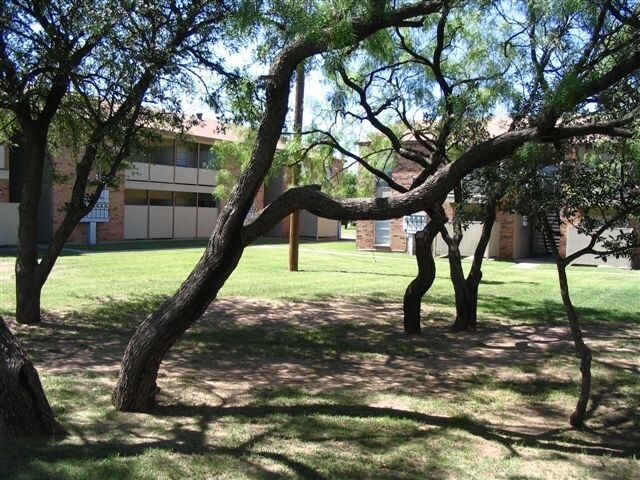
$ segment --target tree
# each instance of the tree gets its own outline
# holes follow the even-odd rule
[[[578,428],[583,425],[590,393],[592,352],[584,341],[578,314],[571,299],[569,283],[566,272],[567,267],[585,254],[592,254],[605,259],[609,256],[630,256],[635,248],[640,247],[640,235],[620,228],[632,219],[640,217],[640,151],[637,140],[626,142],[613,142],[600,139],[593,144],[590,152],[582,158],[577,158],[577,152],[569,145],[570,150],[536,147],[522,148],[516,158],[517,174],[510,177],[512,184],[507,194],[508,201],[505,207],[528,215],[536,219],[536,225],[544,234],[553,254],[557,269],[561,297],[577,353],[580,359],[581,381],[580,395],[575,409],[570,418],[571,425]],[[585,246],[571,253],[563,252],[557,240],[549,217],[560,218],[588,240]],[[524,177],[528,179],[525,183],[519,180]]]
[[[230,4],[214,0],[151,2],[126,1],[117,3],[99,0],[73,2],[51,1],[24,2],[9,0],[0,7],[0,109],[8,120],[4,128],[4,135],[22,145],[24,149],[20,159],[24,175],[20,195],[18,244],[16,266],[16,317],[18,322],[31,324],[40,322],[40,301],[41,291],[67,239],[82,218],[91,211],[104,188],[116,185],[125,160],[139,143],[144,126],[178,128],[182,120],[162,110],[174,111],[179,97],[176,89],[186,86],[187,69],[196,59],[214,69],[217,65],[211,50],[215,38],[220,34],[222,21],[229,13]],[[37,244],[38,206],[42,195],[42,183],[49,150],[58,146],[65,148],[78,156],[73,179],[73,190],[65,206],[65,216],[40,259]]]
[[[2,136],[22,145],[23,155],[14,161],[22,162],[23,180],[20,196],[18,242],[16,265],[16,320],[21,323],[38,323],[40,319],[40,299],[41,291],[67,239],[79,222],[94,207],[104,187],[117,185],[125,160],[148,133],[146,126],[179,128],[182,119],[162,111],[163,107],[175,111],[178,87],[183,86],[188,67],[196,60],[215,69],[215,56],[209,55],[223,18],[230,14],[225,2],[202,0],[194,2],[147,2],[143,5],[133,1],[115,3],[98,0],[73,2],[49,1],[22,2],[10,0],[0,5],[0,113],[3,120]],[[38,379],[37,373],[16,341],[6,329],[0,338],[0,349],[6,353],[0,360],[0,369],[3,373],[3,400],[0,404],[3,435],[49,435],[59,430]],[[65,206],[65,216],[40,259],[37,240],[38,209],[49,151],[64,147],[77,156],[72,193]]]
[[[460,156],[496,133],[489,131],[489,121],[497,110],[510,112],[501,133],[534,127],[542,136],[550,125],[586,122],[590,119],[619,119],[607,98],[611,93],[602,88],[608,69],[614,76],[624,70],[624,51],[634,56],[638,46],[638,7],[626,2],[607,2],[595,7],[592,2],[546,1],[539,2],[444,1],[440,12],[427,20],[424,29],[395,29],[392,34],[381,32],[367,41],[363,58],[362,51],[335,56],[331,60],[340,87],[334,95],[343,121],[367,121],[387,143],[377,151],[412,166],[417,171],[410,184],[398,183],[387,170],[377,165],[370,153],[360,156],[341,145],[331,129],[325,133],[323,144],[328,144],[357,161],[369,172],[386,182],[390,188],[400,193],[416,189],[436,176],[440,166],[457,162]],[[484,230],[468,275],[464,275],[459,249],[464,230],[457,207],[452,218],[453,236],[442,227],[441,233],[449,248],[449,260],[456,301],[455,329],[475,328],[478,289],[482,274],[482,258],[495,216],[498,189],[494,179],[478,192],[484,206]],[[414,334],[420,331],[419,318],[414,311],[419,301],[411,297],[422,290],[410,288],[405,296],[405,327]],[[632,93],[624,99],[637,107],[637,79],[632,66],[618,90]],[[459,205],[462,185],[451,185]],[[417,256],[417,262],[432,261],[428,252]],[[336,122],[336,128],[343,128],[342,123]],[[607,117],[597,115],[608,111]]]
[[[264,91],[264,109],[250,161],[242,173],[226,204],[220,211],[215,229],[202,257],[192,272],[173,297],[142,322],[127,346],[113,400],[119,410],[143,410],[153,403],[157,390],[156,381],[158,369],[165,353],[190,325],[202,314],[238,263],[246,243],[243,237],[243,223],[258,190],[271,166],[286,116],[292,77],[298,65],[304,60],[328,50],[354,44],[381,29],[409,23],[420,24],[420,17],[434,11],[440,6],[439,2],[425,1],[390,9],[385,2],[373,1],[343,8],[336,12],[324,11],[320,7],[315,13],[316,25],[286,41],[272,61],[267,75],[263,77]],[[296,188],[288,190],[281,198],[288,198],[305,189]],[[271,219],[266,222],[270,226],[276,223]],[[287,214],[298,209],[293,207]],[[345,19],[336,23],[336,18]]]
[[[598,58],[588,57],[578,65],[570,62],[568,68],[572,68],[572,94],[560,102],[543,104],[540,122],[522,122],[509,131],[470,145],[458,154],[454,163],[434,162],[422,155],[425,171],[432,173],[403,194],[383,199],[333,199],[310,185],[289,189],[250,221],[244,222],[254,198],[272,163],[285,118],[293,73],[301,62],[315,55],[345,47],[352,53],[359,42],[386,28],[393,27],[422,27],[442,6],[444,2],[422,1],[391,8],[388,2],[372,1],[354,5],[323,4],[317,10],[311,9],[310,18],[304,29],[287,39],[274,56],[267,74],[261,78],[264,91],[264,108],[250,160],[240,177],[225,206],[221,209],[216,226],[203,255],[191,273],[174,295],[141,323],[128,344],[113,397],[116,409],[128,411],[144,410],[153,404],[157,391],[156,378],[164,354],[205,310],[236,266],[246,246],[291,212],[301,208],[331,219],[379,219],[392,218],[421,210],[427,205],[437,205],[462,178],[474,169],[505,159],[527,142],[552,142],[591,135],[629,135],[625,119],[591,122],[586,118],[579,122],[571,122],[569,116],[612,86],[627,80],[640,66],[640,48],[637,37],[602,56],[600,35],[590,51]],[[395,148],[412,152],[396,141]],[[428,147],[433,141],[423,136],[422,140]]]
[[[453,236],[445,229],[441,229],[441,234],[448,247],[448,258],[450,266],[450,276],[454,287],[456,310],[456,316],[453,326],[454,331],[468,330],[477,328],[477,307],[479,286],[483,276],[481,266],[490,239],[500,200],[503,194],[503,188],[501,184],[500,169],[492,164],[472,173],[464,179],[458,187],[454,188],[456,202],[451,221],[453,228]],[[463,238],[464,232],[468,227],[471,220],[476,218],[481,218],[482,228],[478,242],[475,248],[472,263],[469,269],[469,273],[465,276],[462,264],[462,257],[459,248]]]

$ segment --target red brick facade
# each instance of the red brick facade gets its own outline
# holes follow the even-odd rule
[[[407,235],[403,228],[403,219],[399,218],[390,220],[390,244],[386,246],[375,245],[375,221],[358,221],[356,231],[356,248],[363,250],[375,250],[401,252],[407,252]],[[522,217],[502,212],[498,212],[497,220],[500,224],[500,252],[498,258],[508,260],[514,259],[517,252],[515,233],[515,223]],[[412,162],[399,158],[392,174],[393,180],[403,186],[409,187],[417,174],[416,165]],[[452,219],[455,205],[446,201],[443,205],[447,217]],[[399,192],[391,191],[391,196],[399,195]]]
[[[496,222],[500,222],[500,238],[499,259],[507,260],[514,259],[514,242],[515,216],[501,211],[499,211],[496,216]]]
[[[73,186],[74,176],[70,175],[75,171],[75,158],[66,151],[55,157],[54,163],[56,172],[71,176],[62,182],[57,181],[53,183],[51,191],[52,219],[52,232],[55,232],[64,219],[65,214],[64,207],[65,203],[69,201]],[[117,190],[109,190],[109,221],[96,223],[96,236],[98,242],[107,242],[122,241],[124,237],[124,186]],[[87,243],[88,235],[88,224],[84,222],[78,225],[69,237],[68,243]]]
[[[0,179],[0,203],[8,203],[9,201],[9,180],[7,179]]]
[[[356,225],[356,248],[364,250],[374,250],[401,252],[407,251],[407,240],[405,231],[403,229],[403,223],[402,218],[390,220],[390,236],[389,245],[375,245],[375,221],[358,221]],[[403,158],[398,158],[391,178],[397,183],[408,188],[411,184],[417,174],[415,164]],[[400,195],[397,191],[391,190],[389,195],[393,196]]]

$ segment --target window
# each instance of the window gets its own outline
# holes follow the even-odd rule
[[[173,140],[164,139],[157,144],[153,145],[150,149],[151,163],[158,165],[162,165],[173,166],[174,152],[174,144]]]
[[[173,206],[173,192],[167,191],[149,191],[149,205],[154,206]]]
[[[187,143],[178,143],[176,146],[176,166],[195,168],[196,166],[196,144]]]
[[[186,207],[196,207],[196,193],[186,192],[175,192],[175,206]]]
[[[198,196],[198,207],[203,208],[215,208],[217,207],[216,202],[217,204],[216,200],[212,194],[199,193]]]
[[[142,205],[146,206],[148,203],[148,190],[126,189],[125,192],[125,205]]]
[[[216,156],[215,158],[215,153],[211,150],[212,146],[205,144],[199,144],[199,168],[204,169],[214,169],[215,162]]]
[[[376,178],[375,185],[375,198],[386,198],[390,196],[391,190],[386,181],[380,178]],[[385,172],[390,178],[392,173]]]
[[[128,162],[130,162],[149,163],[149,153],[146,151],[140,150],[136,150],[131,153],[127,159]]]
[[[374,223],[374,245],[379,246],[386,246],[390,245],[390,234],[391,220],[375,220]]]

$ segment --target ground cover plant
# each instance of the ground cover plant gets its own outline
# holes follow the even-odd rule
[[[586,340],[594,351],[594,394],[585,431],[569,430],[566,420],[577,395],[576,366],[551,264],[530,268],[507,262],[487,261],[479,308],[483,323],[478,332],[454,334],[449,327],[455,313],[446,260],[437,260],[438,276],[424,303],[424,331],[422,337],[403,336],[401,303],[405,281],[415,275],[415,262],[409,256],[355,251],[353,242],[302,243],[299,273],[287,272],[287,245],[268,243],[250,247],[211,309],[174,349],[161,371],[159,405],[145,415],[115,412],[109,400],[126,343],[142,316],[173,291],[200,256],[202,242],[122,244],[114,247],[72,248],[61,258],[43,292],[44,324],[38,328],[17,325],[11,318],[13,293],[11,252],[0,256],[0,311],[26,347],[40,374],[56,416],[70,433],[65,439],[4,441],[0,453],[0,478],[497,478],[636,478],[640,472],[638,459],[640,390],[637,366],[640,362],[640,273],[614,269],[570,267],[568,273],[575,288],[575,302],[585,320]],[[270,280],[256,284],[256,275]]]

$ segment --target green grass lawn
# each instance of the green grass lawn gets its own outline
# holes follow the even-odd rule
[[[353,242],[303,242],[300,252],[300,273],[287,272],[287,244],[268,243],[247,248],[239,266],[222,290],[220,296],[239,296],[283,300],[308,299],[326,300],[343,298],[382,301],[400,301],[407,285],[416,273],[415,260],[407,255],[356,251]],[[43,309],[61,311],[92,309],[108,300],[133,302],[140,301],[145,308],[150,298],[169,295],[176,290],[198,260],[203,248],[204,242],[183,242],[182,248],[173,248],[170,242],[120,244],[105,251],[104,245],[89,253],[78,253],[75,248],[58,261],[43,292]],[[486,261],[479,305],[481,312],[522,321],[564,321],[553,264],[543,264],[532,270],[517,269],[512,262]],[[585,319],[640,322],[640,272],[606,268],[570,267],[568,271],[574,303],[581,309]],[[0,257],[0,314],[10,314],[15,310],[13,256]],[[450,309],[453,298],[446,259],[437,259],[438,272],[435,284],[424,301]]]
[[[201,254],[204,242],[155,242],[72,248],[59,260],[43,293],[44,326],[14,328],[35,362],[54,410],[70,433],[65,439],[0,441],[0,478],[14,479],[335,478],[408,479],[443,478],[565,479],[580,478],[640,478],[640,378],[640,272],[601,268],[569,267],[572,296],[585,326],[586,341],[594,350],[594,388],[587,429],[579,432],[568,429],[566,420],[577,398],[578,365],[567,333],[553,265],[524,270],[509,262],[486,261],[479,310],[481,328],[474,334],[455,334],[448,329],[454,315],[447,260],[437,259],[438,276],[424,303],[425,331],[419,338],[402,335],[400,305],[404,289],[417,270],[413,257],[356,251],[353,242],[304,242],[300,249],[300,273],[287,272],[287,245],[270,242],[248,248],[239,266],[220,293],[220,300],[169,354],[158,381],[162,389],[158,407],[146,414],[123,414],[112,410],[109,399],[123,349],[136,324],[179,286]],[[13,256],[0,253],[0,315],[11,316],[14,310]]]

